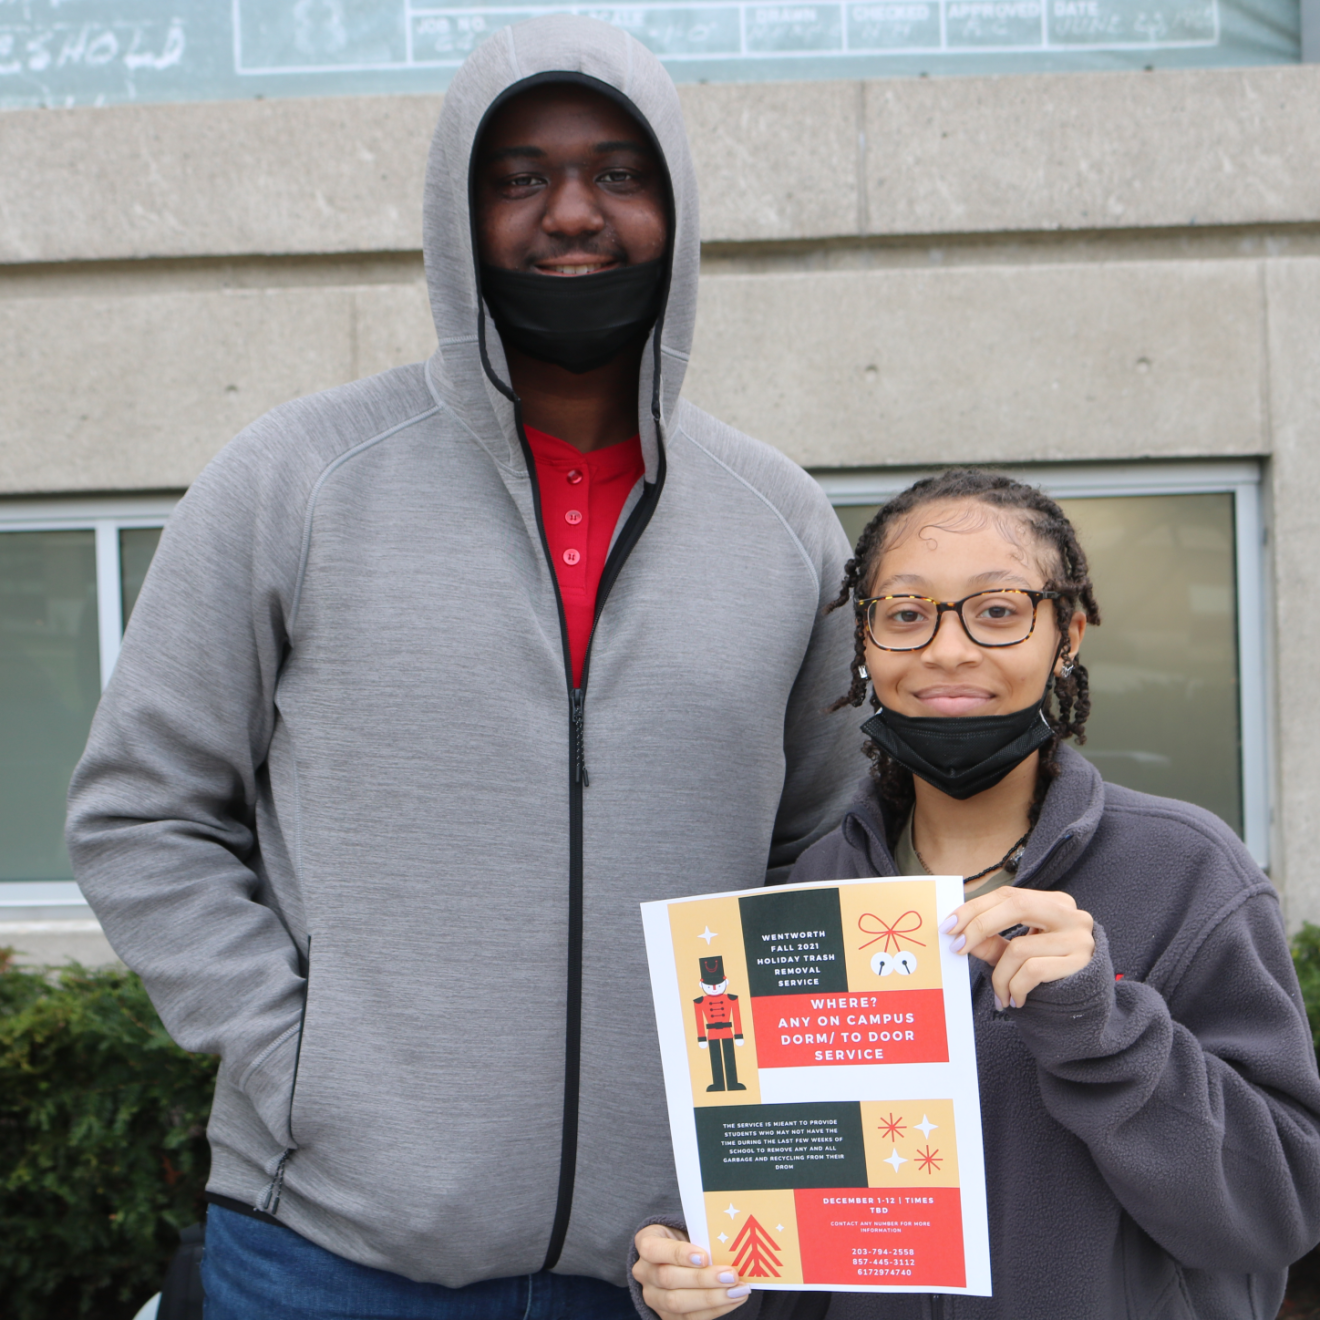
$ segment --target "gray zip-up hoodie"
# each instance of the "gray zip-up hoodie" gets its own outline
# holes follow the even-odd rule
[[[262,1206],[305,1237],[351,1260],[449,1286],[554,1267],[622,1283],[625,1246],[636,1223],[678,1209],[638,906],[641,901],[762,884],[835,824],[850,794],[853,732],[847,719],[823,714],[850,654],[849,621],[820,613],[840,577],[848,546],[818,485],[778,453],[723,426],[679,397],[694,321],[699,252],[694,177],[675,89],[658,61],[622,31],[591,20],[557,15],[501,31],[470,57],[448,92],[432,148],[425,193],[424,255],[440,347],[431,360],[279,407],[238,436],[200,476],[167,526],[71,789],[69,842],[78,880],[120,956],[141,974],[169,1030],[184,1047],[223,1058],[210,1127],[213,1193]],[[605,573],[583,689],[573,695],[559,604],[499,339],[487,319],[483,365],[467,185],[470,153],[484,114],[507,89],[546,71],[572,71],[614,88],[652,129],[671,177],[675,216],[669,301],[645,354],[639,405],[646,478],[626,508]]]
[[[1049,789],[1015,884],[1064,891],[1095,918],[1096,951],[1088,967],[1069,978],[1038,986],[1021,1010],[995,1011],[987,965],[970,959],[986,1162],[993,1298],[835,1294],[828,1320],[1273,1320],[1283,1295],[1287,1266],[1320,1240],[1320,1078],[1274,890],[1233,833],[1208,811],[1105,783],[1082,756],[1064,746],[1061,775]],[[838,829],[804,855],[792,875],[793,882],[896,873],[880,805],[869,783]],[[810,1314],[811,1299],[801,1295],[797,1311],[777,1298],[783,1314]]]

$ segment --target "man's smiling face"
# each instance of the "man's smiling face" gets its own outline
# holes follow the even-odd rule
[[[597,92],[571,84],[550,84],[527,91],[502,106],[487,125],[477,149],[474,190],[480,258],[488,266],[569,278],[653,260],[663,256],[668,238],[665,174],[645,132],[623,108]]]

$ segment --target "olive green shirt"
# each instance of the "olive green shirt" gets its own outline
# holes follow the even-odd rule
[[[931,874],[918,855],[913,840],[913,813],[910,812],[894,849],[895,861],[900,875],[926,875]],[[964,898],[969,899],[1013,883],[1015,874],[1004,869],[999,869],[975,884],[971,889],[965,888]]]

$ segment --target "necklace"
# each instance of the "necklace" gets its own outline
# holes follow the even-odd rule
[[[1029,828],[1010,848],[1000,860],[973,875],[963,878],[965,886],[988,876],[1002,869],[1015,874],[1023,855],[1031,833]],[[933,873],[918,849],[915,840],[914,824],[911,835],[913,851],[927,872]]]

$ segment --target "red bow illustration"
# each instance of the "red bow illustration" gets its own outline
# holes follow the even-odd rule
[[[924,943],[913,938],[913,933],[921,928],[922,920],[920,914],[914,910],[909,910],[900,915],[892,925],[886,923],[879,917],[871,913],[863,913],[858,922],[859,930],[874,937],[859,948],[864,949],[882,939],[884,952],[899,952],[902,948],[902,941],[906,940],[919,947],[925,947]],[[913,924],[907,925],[903,924],[909,917],[913,919]],[[868,919],[876,925],[866,926]]]

